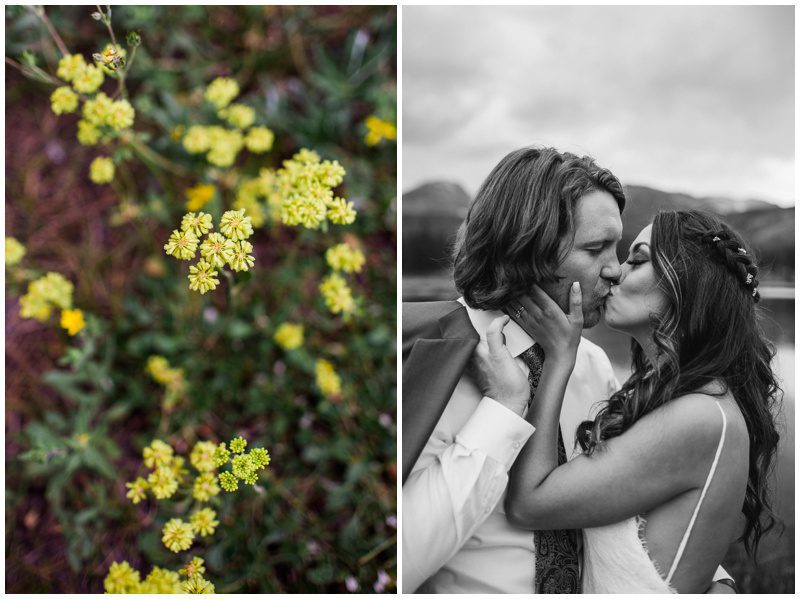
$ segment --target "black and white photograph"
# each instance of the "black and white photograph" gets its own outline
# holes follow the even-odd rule
[[[795,408],[795,6],[404,6],[402,16],[401,172],[402,214],[402,476],[400,590],[404,593],[770,593],[795,593]]]

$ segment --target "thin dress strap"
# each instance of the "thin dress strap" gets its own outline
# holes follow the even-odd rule
[[[686,546],[701,505],[706,494],[719,460],[723,446],[727,425],[727,421],[725,413],[717,400],[716,404],[722,415],[723,425],[721,436],[712,465],[699,499],[686,531],[685,532],[671,567],[665,581],[669,584],[676,570]]]

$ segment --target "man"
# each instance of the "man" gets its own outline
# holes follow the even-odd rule
[[[523,417],[528,406],[515,404],[513,392],[493,398],[483,397],[465,370],[479,339],[484,338],[487,327],[513,299],[526,294],[535,282],[566,310],[570,283],[579,281],[583,295],[584,327],[598,324],[605,296],[620,272],[615,250],[622,231],[620,215],[626,203],[621,184],[611,172],[596,165],[593,159],[547,149],[526,148],[510,153],[495,167],[481,187],[460,230],[454,254],[454,279],[463,298],[457,301],[403,304],[403,590],[437,593],[499,593],[580,592],[577,531],[544,531],[533,533],[513,528],[505,518],[502,499],[511,465],[534,429]],[[609,360],[601,349],[583,338],[564,399],[560,423],[566,457],[573,452],[576,426],[590,415],[592,406],[608,398],[618,387]],[[534,392],[542,360],[532,339],[512,321],[505,328],[506,343],[520,368],[527,373]]]

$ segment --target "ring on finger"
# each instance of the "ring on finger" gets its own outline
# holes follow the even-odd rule
[[[520,305],[515,309],[515,314],[517,319],[520,319],[525,310],[524,306]]]

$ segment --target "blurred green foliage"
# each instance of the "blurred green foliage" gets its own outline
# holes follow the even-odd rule
[[[6,515],[6,589],[10,592],[100,592],[110,562],[126,560],[145,573],[154,565],[176,569],[189,558],[168,553],[160,541],[160,530],[170,511],[150,500],[134,506],[125,498],[124,482],[135,479],[143,446],[162,437],[185,455],[197,440],[222,441],[240,434],[253,445],[267,447],[273,458],[260,492],[252,489],[216,500],[221,524],[215,536],[187,555],[202,555],[218,592],[346,592],[348,586],[369,593],[383,571],[396,580],[396,491],[395,250],[396,148],[391,141],[372,148],[364,144],[364,119],[371,114],[395,122],[395,7],[273,7],[114,6],[112,20],[119,39],[136,30],[143,41],[126,83],[137,114],[135,128],[152,148],[181,168],[175,174],[155,163],[132,160],[126,147],[118,148],[120,183],[111,199],[86,179],[87,164],[98,152],[75,142],[75,116],[60,117],[56,138],[44,124],[23,152],[31,152],[26,168],[7,167],[6,231],[27,246],[26,267],[60,271],[76,285],[75,305],[92,315],[78,338],[17,316],[21,283],[8,273]],[[216,217],[231,206],[236,186],[228,171],[253,175],[262,167],[276,168],[302,146],[317,151],[323,159],[338,160],[348,172],[339,194],[356,203],[356,224],[322,231],[297,230],[270,221],[253,236],[257,267],[205,296],[187,290],[187,265],[163,256],[162,246],[185,210],[185,190],[200,182],[214,182],[220,191],[206,210]],[[216,76],[235,76],[243,90],[239,100],[257,109],[258,120],[276,132],[276,146],[265,155],[243,155],[232,169],[221,171],[186,153],[173,134],[176,127],[209,122],[213,114],[201,104],[201,90]],[[323,252],[346,237],[361,246],[368,260],[363,271],[349,280],[363,308],[349,321],[329,314],[316,288],[327,271]],[[60,56],[41,21],[26,7],[6,7],[6,55],[16,62],[30,61],[52,74]],[[70,50],[89,56],[110,41],[87,7],[48,8],[46,13]],[[6,117],[36,111],[36,122],[54,123],[47,99],[53,87],[24,79],[8,68]],[[185,398],[172,407],[163,403],[163,390],[144,373],[147,358],[158,353],[183,370],[189,387]],[[342,397],[325,398],[314,384],[314,363],[319,357],[332,361],[343,381]],[[305,326],[305,345],[288,353],[271,339],[279,324],[290,320]],[[47,213],[34,191],[55,183],[61,203]],[[42,216],[80,224],[42,236]],[[55,169],[53,143],[71,157]],[[14,130],[7,135],[7,151],[15,146]],[[44,372],[59,354],[58,368]],[[72,170],[70,174],[52,175],[49,170]]]

